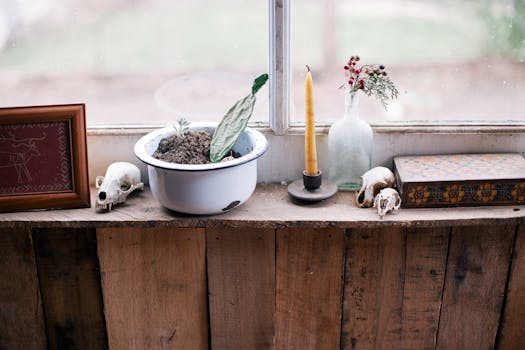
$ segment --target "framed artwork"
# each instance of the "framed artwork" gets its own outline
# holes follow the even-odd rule
[[[85,123],[85,104],[80,104],[66,105],[0,108],[0,212],[39,209],[49,209],[90,207],[90,200],[87,161],[86,128]]]

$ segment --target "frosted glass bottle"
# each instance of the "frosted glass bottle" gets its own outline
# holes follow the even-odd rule
[[[328,163],[328,173],[329,179],[336,183],[340,190],[359,190],[361,186],[361,177],[366,171],[370,169],[373,138],[373,133],[372,129],[368,123],[359,117],[358,99],[356,93],[350,94],[345,92],[345,109],[343,118],[333,123],[329,130],[328,137],[328,150],[329,156]]]

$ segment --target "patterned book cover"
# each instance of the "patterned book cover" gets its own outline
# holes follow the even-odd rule
[[[496,205],[506,205],[525,204],[525,160],[520,153],[506,153],[492,154],[466,154],[419,156],[402,156],[394,157],[394,171],[396,179],[396,183],[402,199],[402,206],[406,208]]]

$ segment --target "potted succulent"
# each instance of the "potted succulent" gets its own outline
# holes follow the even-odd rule
[[[258,131],[247,127],[247,123],[253,112],[257,91],[268,81],[268,75],[264,74],[255,79],[251,93],[237,101],[226,113],[219,123],[189,123],[180,118],[178,124],[154,131],[142,137],[135,145],[134,150],[137,157],[143,162],[147,164],[150,188],[154,197],[166,208],[183,213],[203,215],[223,213],[243,204],[254,191],[257,180],[257,159],[267,150],[267,141],[264,135]],[[185,151],[197,157],[184,155]],[[182,148],[187,150],[179,152]]]

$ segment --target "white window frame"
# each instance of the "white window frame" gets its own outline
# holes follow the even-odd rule
[[[269,0],[269,36],[270,34],[269,47],[270,95],[270,125],[275,135],[285,135],[288,130],[290,122],[291,78],[290,37],[291,39],[290,6],[290,0]]]
[[[270,94],[269,123],[257,123],[250,125],[262,131],[268,139],[270,146],[266,154],[259,160],[258,171],[258,182],[286,182],[299,178],[304,166],[304,127],[290,124],[291,81],[290,34],[291,23],[290,18],[291,9],[290,0],[268,0],[269,12],[269,52]],[[525,123],[495,123],[469,124],[465,123],[431,124],[412,124],[408,122],[403,124],[397,123],[386,123],[372,125],[374,132],[374,149],[372,159],[372,166],[392,166],[392,159],[394,155],[500,152],[525,152]],[[130,161],[140,166],[146,179],[146,168],[134,157],[133,146],[140,136],[160,126],[130,126],[124,128],[100,127],[88,127],[88,144],[90,164],[90,177],[92,181],[98,175],[103,175],[107,166],[113,161]],[[318,124],[317,129],[317,146],[320,169],[326,169],[328,124]]]

